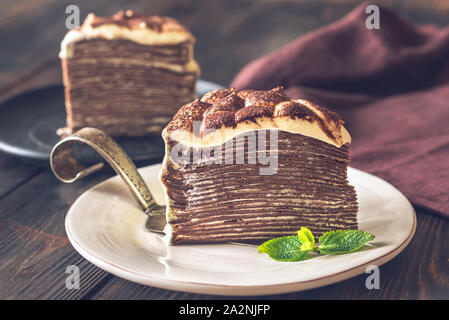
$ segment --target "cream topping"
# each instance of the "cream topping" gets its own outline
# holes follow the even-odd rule
[[[81,27],[83,28],[70,30],[65,36],[61,43],[61,47],[59,55],[60,59],[73,57],[75,44],[80,41],[101,38],[112,40],[123,39],[128,40],[145,45],[154,45],[177,44],[189,40],[194,41],[193,36],[187,31],[178,30],[159,32],[148,28],[136,29],[131,29],[123,26],[112,24],[106,24],[95,27],[88,24]]]
[[[222,144],[243,133],[254,130],[277,129],[291,133],[300,134],[317,139],[335,146],[339,148],[346,143],[351,143],[351,137],[346,129],[342,124],[340,127],[339,137],[337,137],[336,141],[332,139],[327,135],[316,121],[309,121],[302,119],[293,119],[287,116],[276,117],[263,117],[257,118],[253,121],[246,121],[238,123],[234,128],[224,127],[212,131],[202,136],[198,136],[191,132],[184,129],[178,129],[168,132],[165,129],[162,134],[165,142],[169,137],[171,141],[175,141],[191,147],[208,147]]]

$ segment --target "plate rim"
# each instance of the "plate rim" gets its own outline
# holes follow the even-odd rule
[[[413,206],[404,194],[388,182],[374,175],[358,169],[350,167],[354,172],[365,174],[380,180],[396,190],[406,201],[412,216],[412,226],[407,238],[392,250],[367,262],[342,271],[310,280],[296,281],[287,283],[264,285],[237,285],[215,284],[192,281],[187,281],[175,279],[166,279],[136,272],[125,269],[98,256],[82,246],[75,238],[72,234],[69,219],[73,211],[72,208],[74,203],[86,193],[98,186],[107,183],[118,176],[113,176],[93,186],[81,194],[69,208],[65,218],[65,227],[66,233],[70,242],[77,252],[87,260],[103,270],[126,280],[140,284],[169,290],[182,291],[199,294],[233,296],[257,296],[278,294],[302,291],[325,286],[340,282],[359,275],[365,273],[366,267],[370,265],[380,266],[390,261],[402,252],[410,242],[415,234],[417,223],[416,213]],[[139,168],[139,170],[161,165],[159,163]],[[144,279],[151,280],[151,283]]]

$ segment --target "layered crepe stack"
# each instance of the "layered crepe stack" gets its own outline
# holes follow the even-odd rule
[[[171,244],[223,242],[259,242],[276,237],[294,234],[302,226],[308,227],[317,237],[330,230],[343,229],[357,229],[358,204],[354,188],[348,184],[347,171],[349,160],[349,146],[351,139],[339,116],[304,99],[292,100],[285,95],[280,87],[267,91],[259,91],[227,89],[210,92],[202,98],[182,107],[163,131],[163,135],[166,145],[166,152],[160,176],[165,192],[167,207],[167,224],[165,231]]]
[[[191,33],[173,19],[166,17],[146,16],[129,11],[120,12],[109,18],[102,18],[90,13],[80,28],[69,31],[62,42],[60,54],[62,64],[66,103],[67,121],[66,127],[58,131],[62,135],[67,135],[80,128],[88,126],[99,128],[114,136],[137,136],[153,133],[160,133],[180,106],[196,98],[196,84],[199,74],[199,68],[193,57],[193,48],[195,40]]]

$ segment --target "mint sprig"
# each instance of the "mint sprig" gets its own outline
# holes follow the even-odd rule
[[[259,253],[266,253],[272,258],[279,261],[300,261],[306,259],[309,255],[309,251],[315,251],[321,254],[342,254],[354,252],[361,248],[369,241],[373,240],[375,236],[367,232],[360,230],[339,230],[327,232],[320,237],[318,246],[315,242],[315,239],[311,231],[305,227],[301,227],[296,236],[286,236],[269,240],[258,247]]]

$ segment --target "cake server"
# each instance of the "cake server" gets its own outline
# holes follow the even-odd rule
[[[149,216],[146,223],[147,230],[155,232],[162,233],[166,224],[165,207],[157,204],[154,199],[148,187],[133,162],[120,146],[108,135],[100,129],[86,127],[59,141],[53,148],[50,154],[50,165],[53,172],[58,179],[66,183],[71,183],[76,181],[101,169],[104,165],[103,162],[87,167],[78,162],[75,156],[72,148],[75,143],[82,143],[88,145],[104,158],[121,178],[129,188],[133,196],[145,214]]]

